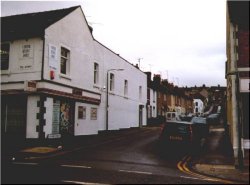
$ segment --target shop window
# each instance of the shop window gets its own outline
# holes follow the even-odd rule
[[[91,120],[97,120],[97,108],[91,108]]]
[[[78,119],[86,119],[86,107],[82,106],[78,106]]]

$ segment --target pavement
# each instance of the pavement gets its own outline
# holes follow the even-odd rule
[[[192,169],[194,171],[200,174],[218,178],[223,179],[230,180],[237,183],[244,184],[249,184],[249,150],[245,152],[244,164],[243,169],[236,169],[235,164],[233,153],[232,146],[230,142],[229,135],[222,126],[218,126],[210,128],[210,133],[207,139],[205,144],[204,149],[199,157],[193,159],[189,165]]]
[[[200,155],[192,158],[188,165],[192,171],[208,176],[229,180],[240,183],[245,184],[249,184],[249,149],[247,153],[246,151],[246,156],[244,160],[244,169],[239,170],[235,168],[234,164],[234,160],[232,148],[228,135],[223,127],[220,126],[211,128],[209,136],[204,145],[203,150]],[[88,136],[84,136],[84,140],[82,137],[74,138],[66,143],[57,142],[48,144],[45,146],[28,146],[24,147],[18,151],[13,152],[13,156],[10,160],[18,162],[19,161],[30,161],[40,159],[48,158],[59,155],[76,150],[80,148],[91,146],[88,144],[94,145],[100,141],[105,142],[111,139],[113,134],[118,134],[124,131],[121,130],[112,132],[114,131],[100,133],[97,135]]]

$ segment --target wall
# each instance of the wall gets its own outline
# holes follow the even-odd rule
[[[157,117],[157,92],[155,90],[151,89],[150,90],[150,106],[152,107],[152,117],[155,117],[153,118]],[[155,108],[154,110],[153,108],[154,106]]]
[[[93,38],[92,37],[88,27],[85,22],[82,11],[78,8],[62,19],[54,24],[47,28],[45,32],[45,39],[44,78],[50,81],[50,72],[52,69],[55,73],[55,77],[53,81],[84,89],[98,92],[98,90],[93,88],[94,52]],[[61,47],[65,47],[66,49],[70,50],[70,75],[65,75],[60,73],[60,61]],[[49,45],[56,47],[56,56],[53,60],[49,56]],[[51,67],[50,62],[52,61],[55,63],[55,67]]]
[[[38,138],[38,131],[37,133],[36,128],[39,124],[39,119],[36,117],[40,110],[38,106],[37,107],[37,102],[40,101],[40,97],[38,96],[28,96],[27,101],[27,125],[26,134],[26,138]]]
[[[111,71],[115,76],[115,91],[109,93],[109,128],[112,129],[126,128],[138,126],[139,116],[139,104],[144,105],[143,114],[143,125],[146,125],[146,98],[147,78],[145,74],[123,59],[112,51],[93,39],[86,23],[85,22],[81,9],[78,8],[60,21],[51,26],[46,30],[44,76],[44,78],[50,80],[49,71],[51,70],[55,71],[55,78],[53,81],[100,93],[101,93],[101,104],[99,105],[98,118],[98,130],[106,130],[106,81],[107,71],[110,69],[124,69],[124,71]],[[62,46],[70,50],[70,75],[64,75],[60,74],[60,49]],[[49,48],[50,45],[56,46],[57,50],[56,62],[57,64],[55,68],[50,67]],[[99,67],[99,79],[97,84],[94,84],[94,63],[98,63]],[[128,95],[124,97],[124,80],[128,80]],[[142,96],[141,101],[139,98],[139,86],[142,86]],[[89,132],[93,132],[92,127]],[[79,130],[76,134],[80,134]],[[82,133],[86,133],[84,130]]]
[[[97,121],[100,117],[98,106],[91,105],[82,103],[76,103],[75,108],[75,127],[74,125],[75,131],[75,135],[83,135],[98,134],[98,121]],[[91,118],[91,108],[97,108],[97,116],[97,120]],[[78,114],[79,106],[83,108],[84,109],[83,112],[83,117],[79,117],[81,118],[79,120]]]
[[[1,82],[26,81],[24,80],[40,80],[41,78],[42,54],[43,56],[43,40],[39,38],[34,38],[32,39],[22,40],[18,40],[10,42],[9,66],[9,70],[2,70],[1,73]],[[23,45],[31,45],[30,56],[31,57],[23,57],[22,48]]]
[[[106,115],[106,88],[104,89],[101,87],[106,87],[107,71],[111,69],[123,69],[123,71],[110,71],[108,74],[113,73],[115,77],[115,87],[114,91],[109,93],[109,128],[112,130],[121,128],[138,127],[139,117],[139,106],[140,104],[144,105],[143,112],[143,125],[146,125],[146,112],[147,90],[147,76],[141,71],[136,68],[118,55],[113,52],[98,42],[95,42],[95,61],[99,62],[100,70],[100,82],[98,86],[102,89],[102,101],[100,107],[101,107],[102,115]],[[126,79],[128,82],[128,94],[124,97],[124,82]],[[100,130],[105,130],[105,121],[98,126]],[[139,86],[143,87],[142,88],[142,95],[140,100],[139,93]],[[106,120],[104,116],[102,120]]]

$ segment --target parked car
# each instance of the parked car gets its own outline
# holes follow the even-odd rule
[[[206,119],[207,119],[207,121],[208,125],[218,125],[220,122],[220,114],[219,113],[216,113],[208,115]]]
[[[180,115],[179,117],[181,121],[191,121],[194,116],[192,115]]]
[[[209,132],[209,128],[205,118],[201,117],[193,117],[191,121],[168,121],[162,125],[162,131],[160,135],[160,142],[162,147],[169,147],[169,146],[173,148],[175,147],[179,147],[180,145],[185,146],[190,146],[196,148],[204,144],[205,138],[208,136]]]

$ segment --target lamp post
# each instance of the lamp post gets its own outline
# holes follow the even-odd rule
[[[108,118],[109,104],[109,100],[108,102],[109,98],[109,95],[108,97],[109,91],[109,72],[112,71],[122,71],[125,69],[110,69],[108,70],[107,70],[106,85],[107,90],[106,99],[106,130],[108,130]]]

